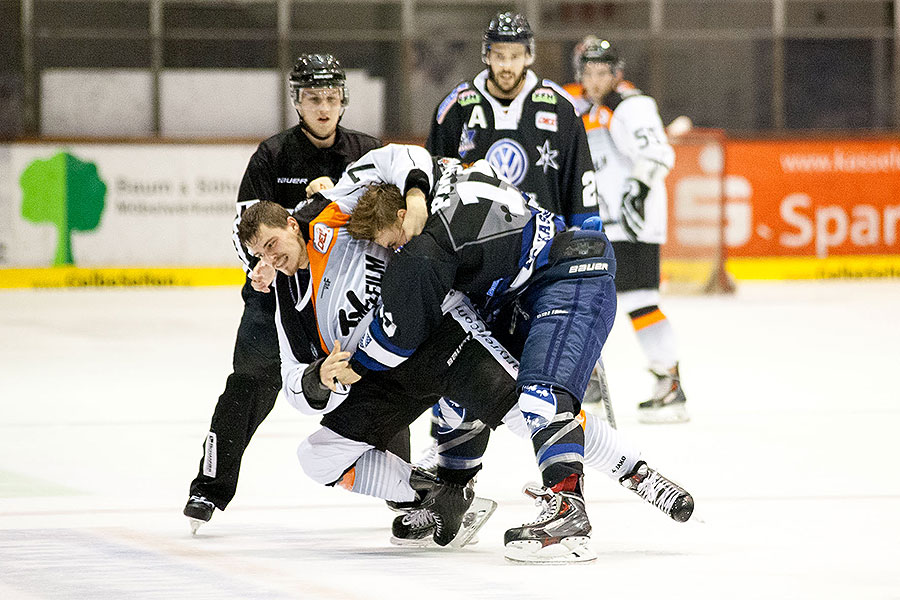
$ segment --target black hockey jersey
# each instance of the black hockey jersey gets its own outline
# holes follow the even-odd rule
[[[250,159],[239,188],[237,203],[237,213],[233,228],[233,242],[245,269],[249,271],[256,261],[240,243],[236,233],[241,214],[251,204],[260,200],[275,202],[292,211],[298,204],[306,200],[306,187],[310,181],[326,175],[336,182],[347,166],[370,150],[383,145],[381,141],[369,135],[338,126],[334,144],[328,148],[320,149],[313,145],[298,124],[263,141]]]
[[[465,170],[457,161],[437,160],[432,173],[411,169],[407,182],[430,191],[430,213],[423,231],[402,248],[389,263],[382,281],[382,303],[351,361],[355,371],[383,370],[400,363],[431,335],[453,295],[452,290],[462,292],[486,312],[527,283],[536,270],[547,263],[552,239],[565,228],[563,221],[551,213],[526,205],[527,197],[510,184],[502,180],[486,161],[479,161]],[[415,184],[416,174],[431,181]]]
[[[486,86],[488,71],[482,72],[472,80],[460,84],[437,106],[426,146],[433,155],[457,158],[467,164],[486,159],[501,177],[529,195],[532,205],[561,215],[568,225],[580,225],[584,219],[597,214],[597,201],[593,168],[584,127],[573,106],[571,97],[558,85],[547,79],[541,80],[529,69],[522,90],[507,107],[488,93]]]

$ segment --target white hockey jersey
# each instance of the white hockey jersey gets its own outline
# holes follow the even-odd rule
[[[593,161],[599,204],[599,213],[604,222],[605,231],[612,242],[628,240],[620,224],[621,203],[626,187],[625,183],[628,178],[635,178],[650,186],[650,191],[645,206],[645,228],[638,240],[645,243],[664,244],[667,238],[667,196],[664,179],[674,165],[674,151],[668,141],[654,100],[635,89],[623,92],[615,91],[607,95],[602,105],[590,107],[582,116]]]
[[[334,188],[323,193],[324,199],[304,204],[293,213],[300,224],[310,260],[309,284],[305,286],[296,285],[302,278],[278,275],[275,283],[277,300],[276,318],[285,396],[291,405],[304,414],[324,414],[336,408],[346,397],[346,393],[332,392],[326,406],[321,409],[312,408],[302,392],[302,375],[314,358],[331,353],[336,341],[340,341],[342,349],[353,351],[373,318],[373,310],[381,298],[381,281],[391,252],[374,243],[351,238],[345,227],[353,208],[369,183],[378,182],[393,183],[403,190],[410,171],[418,169],[430,177],[433,169],[432,157],[421,147],[392,145],[367,154],[347,169]],[[308,333],[296,324],[296,315],[285,316],[282,312],[292,309],[300,314],[309,309],[311,304],[315,311],[314,319],[317,333]],[[311,343],[318,347],[310,349],[305,346]],[[294,289],[288,289],[293,281]]]

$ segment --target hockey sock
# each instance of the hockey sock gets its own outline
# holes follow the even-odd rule
[[[416,499],[416,493],[410,485],[409,480],[412,469],[411,465],[392,454],[375,449],[371,449],[364,453],[350,469],[346,471],[337,484],[353,492],[376,497],[397,502],[410,502]]]
[[[582,466],[584,451],[584,431],[574,414],[575,400],[567,391],[538,384],[523,386],[520,394],[518,404],[526,422],[531,430],[531,438],[544,486],[550,488],[573,474],[579,475],[584,471]]]
[[[430,420],[430,435],[433,440],[438,440],[438,434],[440,426],[441,420],[439,403],[437,403],[432,406]]]
[[[629,314],[640,345],[650,364],[659,366],[666,369],[674,367],[677,362],[677,355],[674,331],[670,322],[662,312],[657,305],[651,305],[633,311]]]
[[[631,472],[634,466],[640,459],[641,453],[630,441],[617,430],[612,428],[607,421],[588,412],[582,411],[584,422],[584,464],[598,470],[613,479],[618,481],[622,474]]]

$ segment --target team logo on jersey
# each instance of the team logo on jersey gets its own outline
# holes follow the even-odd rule
[[[470,90],[465,90],[460,93],[457,100],[460,106],[466,106],[472,104],[476,104],[481,101],[481,97],[479,93],[475,90],[468,89]]]
[[[556,113],[545,111],[537,111],[535,117],[535,124],[536,128],[553,132],[557,132],[558,128],[557,121],[557,117]]]
[[[552,168],[558,171],[559,170],[559,166],[556,160],[560,151],[550,148],[550,139],[547,139],[542,146],[536,146],[539,156],[535,166],[539,167],[543,167],[543,173],[547,175],[548,168]]]
[[[557,102],[557,96],[555,91],[550,88],[538,88],[532,93],[531,100],[536,103],[545,103],[555,105]]]
[[[494,169],[499,176],[513,185],[520,185],[524,180],[528,170],[528,157],[524,148],[517,142],[508,138],[504,138],[493,143],[486,154],[485,158]]]
[[[467,125],[463,125],[458,148],[458,156],[463,159],[468,151],[475,149],[476,145],[474,140],[477,130],[471,129]]]
[[[312,240],[314,248],[322,254],[326,254],[334,234],[334,230],[324,223],[315,223],[313,230]]]

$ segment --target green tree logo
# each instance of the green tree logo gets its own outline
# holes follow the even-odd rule
[[[19,182],[23,193],[23,200],[21,213],[24,218],[35,223],[53,223],[57,228],[59,236],[53,266],[74,264],[71,243],[71,231],[92,231],[98,226],[105,204],[107,186],[100,178],[95,164],[82,161],[66,152],[60,152],[51,158],[32,162],[21,175]]]

